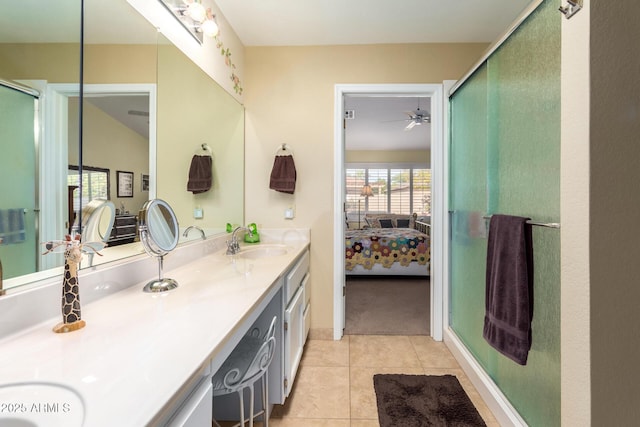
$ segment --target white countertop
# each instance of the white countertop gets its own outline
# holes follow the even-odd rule
[[[142,293],[143,282],[82,306],[82,318],[88,323],[84,329],[65,334],[54,334],[51,329],[61,319],[51,319],[0,340],[0,392],[3,384],[31,381],[50,382],[66,385],[78,392],[84,402],[84,426],[142,426],[148,424],[174,398],[174,394],[203,366],[211,360],[251,311],[256,308],[278,279],[309,244],[308,240],[286,242],[290,249],[285,255],[250,260],[237,259],[235,263],[221,251],[195,260],[181,267],[164,272],[164,276],[175,279],[180,284],[177,289],[159,294]],[[0,393],[0,420],[10,414],[2,413],[2,404],[20,402],[20,396],[12,396],[13,402],[4,402]],[[83,409],[71,407],[68,414],[77,416]],[[68,427],[70,419],[58,414]],[[60,304],[58,299],[50,304]],[[80,282],[82,290],[82,272]]]

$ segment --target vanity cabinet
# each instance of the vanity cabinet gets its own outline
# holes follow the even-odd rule
[[[115,246],[123,244],[132,243],[135,239],[137,231],[137,219],[136,215],[130,214],[125,214],[123,215],[116,215],[109,240],[106,242],[110,246]]]
[[[308,334],[310,307],[309,291],[307,287],[309,276],[309,253],[307,249],[285,277],[284,289],[285,303],[283,341],[284,368],[283,393],[285,398],[289,396],[302,357],[304,345]]]
[[[275,338],[278,344],[271,364],[268,371],[269,401],[270,406],[274,404],[284,404],[291,391],[303,353],[303,349],[309,330],[310,300],[310,293],[307,287],[309,280],[309,253],[308,249],[303,252],[289,269],[278,279],[277,292],[269,303],[255,313],[256,318],[246,330],[257,329],[265,332],[274,316],[278,318]],[[214,399],[213,410],[214,416],[217,421],[237,420],[238,416],[239,401],[237,393],[219,396]],[[254,401],[257,409],[261,406],[261,388],[256,385]],[[213,375],[225,359],[217,359],[217,365],[212,365],[210,370]],[[230,353],[240,337],[233,340],[233,344],[224,354]],[[245,402],[245,417],[249,417],[249,405]]]

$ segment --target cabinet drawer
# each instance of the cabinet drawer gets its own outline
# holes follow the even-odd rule
[[[133,225],[129,225],[117,226],[115,228],[117,235],[131,234],[135,234],[136,232],[136,226],[134,223]]]
[[[309,268],[309,252],[305,251],[304,255],[300,259],[287,275],[285,281],[285,305],[289,303],[289,302],[296,292],[301,283]]]
[[[284,373],[287,383],[284,396],[288,396],[292,388],[302,356],[304,343],[303,339],[304,335],[303,311],[304,309],[304,289],[298,286],[298,290],[286,309],[284,313],[285,328],[284,333]]]
[[[125,216],[116,216],[114,221],[114,225],[116,226],[120,226],[131,225],[135,226],[137,222],[137,217],[133,215],[127,215]]]

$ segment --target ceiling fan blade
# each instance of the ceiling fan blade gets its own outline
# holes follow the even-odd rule
[[[399,120],[391,120],[381,121],[378,123],[385,123],[402,122],[406,122],[412,119],[401,119]]]
[[[406,131],[410,130],[416,125],[416,121],[413,121],[413,120],[403,129]]]
[[[130,115],[134,115],[146,117],[149,117],[149,112],[134,110],[129,110],[128,113]]]

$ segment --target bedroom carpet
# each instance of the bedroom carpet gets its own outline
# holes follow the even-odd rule
[[[345,334],[352,335],[429,335],[430,329],[430,278],[418,277],[361,276],[363,277],[348,277],[346,281],[346,311]]]
[[[487,426],[455,376],[451,375],[434,376],[430,375],[405,375],[393,374],[389,375],[377,374],[373,377],[378,409],[379,423],[381,427],[396,427],[449,426],[466,427]]]

